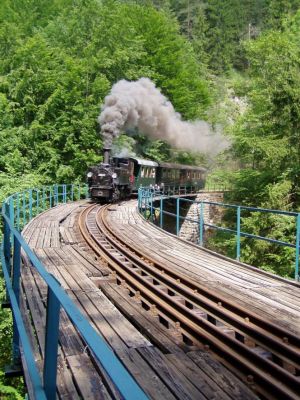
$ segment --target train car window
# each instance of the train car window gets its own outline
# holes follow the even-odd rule
[[[156,169],[154,168],[152,168],[151,177],[154,178],[155,178],[156,173]]]
[[[141,178],[144,178],[145,172],[144,167],[141,167]]]

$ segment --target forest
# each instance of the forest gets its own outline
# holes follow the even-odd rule
[[[116,147],[125,147],[145,158],[206,166],[210,172],[210,181],[230,184],[229,202],[259,207],[300,212],[300,0],[122,0],[2,0],[0,8],[0,202],[11,193],[45,184],[79,182],[84,182],[87,167],[102,160],[101,152],[103,143],[97,121],[101,105],[114,83],[121,79],[134,80],[148,76],[172,103],[184,120],[194,121],[201,119],[220,129],[231,145],[217,156],[174,149],[163,140],[151,140],[140,131],[129,137],[125,131],[115,143]],[[293,277],[294,250],[260,242],[244,240],[241,260],[286,277]],[[8,381],[4,376],[4,365],[10,362],[11,317],[8,310],[0,309],[0,398],[23,399],[21,380]],[[243,217],[242,224],[252,233],[266,235],[279,240],[294,239],[295,227],[288,218],[284,219],[274,216],[262,218],[250,213]],[[235,250],[234,238],[218,233],[210,241],[210,246],[215,250],[232,255]],[[2,276],[0,282],[0,301],[6,297]],[[223,222],[229,226],[233,220],[229,213]]]

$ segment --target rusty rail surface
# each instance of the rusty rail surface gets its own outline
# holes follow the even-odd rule
[[[201,287],[197,281],[165,265],[160,264],[143,252],[143,248],[138,248],[117,237],[106,221],[106,216],[110,206],[91,205],[80,214],[79,221],[80,231],[91,248],[106,261],[117,283],[128,289],[130,296],[140,301],[144,308],[149,309],[158,316],[161,322],[167,327],[175,326],[182,336],[182,340],[187,344],[203,347],[214,353],[221,362],[248,384],[259,394],[268,399],[299,399],[300,387],[300,337],[266,320],[245,308],[230,301],[216,292]]]

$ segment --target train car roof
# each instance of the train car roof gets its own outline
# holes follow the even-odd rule
[[[207,169],[203,167],[192,166],[190,165],[186,165],[171,163],[160,162],[159,165],[159,166],[163,168],[174,169],[192,170],[196,171],[200,171],[204,172],[208,170]]]
[[[158,163],[154,162],[154,161],[138,158],[136,158],[130,157],[130,159],[136,162],[138,163],[136,164],[147,166],[158,167]]]

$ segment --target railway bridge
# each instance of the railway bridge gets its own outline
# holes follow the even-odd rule
[[[287,245],[295,248],[295,280],[287,280],[212,252],[178,237],[184,219],[196,225],[197,239],[202,246],[206,228],[216,228],[215,221],[205,218],[205,207],[221,205],[214,201],[193,198],[173,193],[174,211],[164,208],[166,200],[171,198],[146,189],[140,191],[139,199],[108,205],[93,204],[88,200],[84,186],[61,185],[37,190],[31,190],[9,197],[3,206],[4,235],[2,246],[2,265],[6,283],[7,298],[12,309],[14,326],[13,347],[13,368],[7,373],[14,374],[21,365],[30,399],[257,399],[300,399],[300,285],[298,281],[300,218],[298,214],[289,215],[298,223],[295,243]],[[237,242],[237,260],[240,255],[241,237],[251,235],[241,230],[240,222],[242,207],[225,205],[236,209],[238,219],[235,234]],[[191,201],[198,213],[182,215],[180,204]],[[175,230],[172,234],[162,229],[167,216],[175,220]]]

